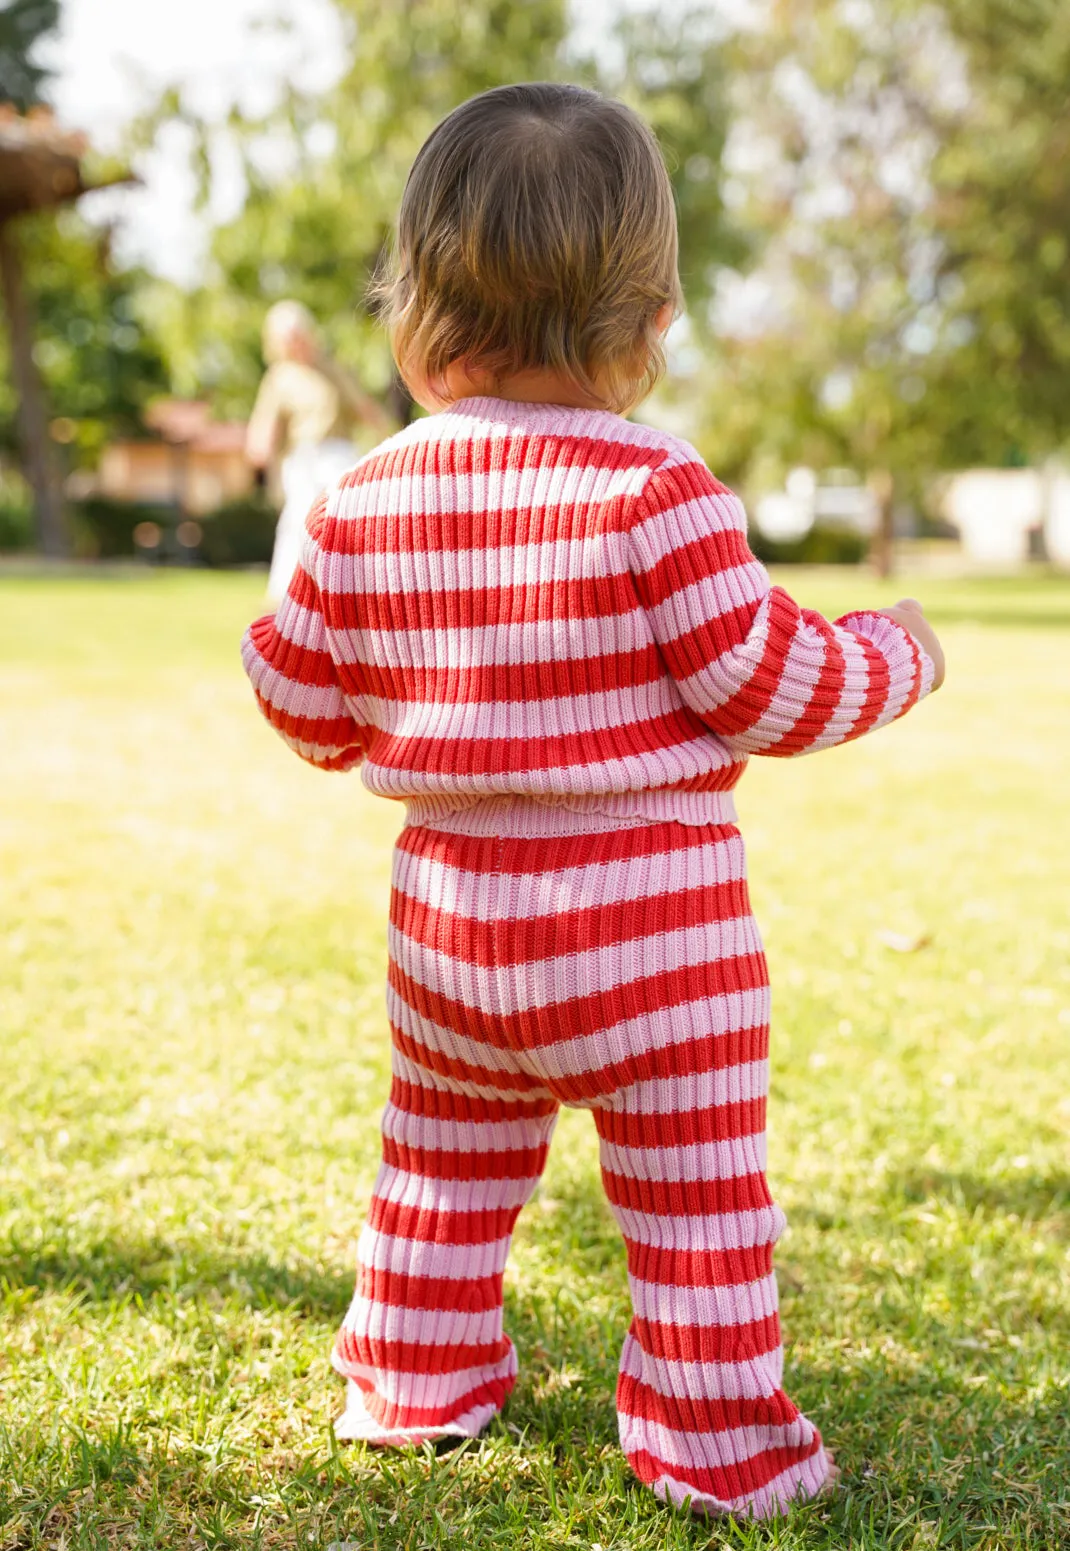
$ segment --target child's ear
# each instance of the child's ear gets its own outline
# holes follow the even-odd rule
[[[668,330],[674,320],[675,314],[675,308],[673,302],[666,302],[659,308],[654,317],[654,326],[659,334],[664,335]]]

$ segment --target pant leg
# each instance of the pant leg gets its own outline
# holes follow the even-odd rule
[[[267,601],[277,605],[285,596],[299,561],[305,521],[313,504],[322,491],[316,472],[316,448],[307,445],[295,448],[284,460],[281,472],[284,504],[277,523],[267,589]]]
[[[476,1436],[505,1401],[516,1380],[516,1349],[503,1331],[503,1273],[516,1220],[543,1170],[557,1110],[553,1102],[505,1102],[418,1084],[396,1075],[383,1120],[383,1160],[374,1188],[370,1217],[359,1241],[357,1288],[334,1349],[333,1366],[349,1380],[346,1410],[335,1426],[339,1438],[384,1442],[414,1441],[445,1434]]]
[[[662,1496],[709,1511],[763,1517],[819,1490],[829,1470],[819,1434],[784,1393],[772,1249],[784,1223],[765,1179],[765,1109],[769,1023],[768,969],[749,901],[742,840],[730,826],[692,827],[669,823],[558,842],[514,842],[503,847],[501,905],[514,901],[513,919],[498,923],[496,962],[514,964],[504,1026],[556,1098],[593,1108],[600,1135],[606,1189],[626,1240],[635,1317],[623,1353],[618,1399],[622,1445],[638,1476]]]
[[[339,1437],[398,1443],[446,1434],[474,1437],[501,1406],[516,1382],[516,1353],[502,1326],[503,1275],[517,1216],[539,1182],[558,1110],[557,1102],[499,1040],[486,984],[473,970],[482,928],[461,906],[469,889],[484,907],[484,880],[493,887],[495,843],[472,846],[428,831],[406,830],[395,854],[388,1003],[393,1039],[391,1096],[383,1118],[383,1161],[375,1184],[370,1216],[359,1243],[355,1296],[335,1345],[334,1367],[349,1380],[346,1410],[335,1425]]]
[[[765,1175],[765,1062],[749,1062],[635,1083],[595,1110],[606,1191],[626,1242],[634,1317],[623,1347],[617,1396],[621,1444],[638,1477],[678,1505],[763,1518],[778,1513],[798,1497],[811,1498],[827,1477],[828,1464],[817,1429],[798,1410],[782,1389],[783,1358],[772,1252],[784,1220],[768,1191]]]

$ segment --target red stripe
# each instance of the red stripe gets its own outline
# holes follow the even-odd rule
[[[773,1257],[772,1243],[731,1250],[687,1250],[647,1245],[625,1240],[629,1274],[643,1281],[673,1287],[705,1287],[746,1285],[771,1274]]]
[[[481,428],[469,437],[388,447],[365,456],[341,481],[338,489],[353,489],[382,480],[408,476],[446,479],[447,485],[458,478],[509,470],[536,469],[544,463],[564,467],[618,470],[647,467],[654,470],[667,458],[665,448],[626,442],[614,437],[527,432],[512,425],[489,432]]]
[[[552,867],[558,872],[573,866],[593,867],[613,862],[694,850],[703,846],[740,840],[738,829],[733,825],[689,826],[670,821],[594,834],[558,838],[553,842]],[[411,855],[471,874],[544,875],[548,869],[548,841],[544,838],[461,837],[428,828],[406,827],[398,838],[397,847]]]
[[[760,1319],[729,1326],[682,1326],[635,1318],[630,1329],[646,1354],[660,1360],[711,1363],[741,1363],[777,1351],[781,1343],[779,1317],[774,1314]]]
[[[424,1207],[404,1206],[373,1195],[368,1221],[377,1231],[418,1243],[444,1243],[473,1246],[495,1243],[512,1234],[521,1206],[464,1212],[446,1212]]]
[[[496,1150],[475,1150],[467,1152],[408,1146],[388,1136],[383,1136],[383,1161],[393,1167],[423,1177],[461,1182],[475,1181],[536,1180],[545,1165],[547,1146]]]
[[[404,1114],[475,1124],[531,1121],[544,1119],[556,1113],[558,1106],[552,1099],[537,1099],[529,1101],[509,1101],[475,1098],[439,1087],[427,1087],[395,1075],[392,1079],[390,1103]]]
[[[391,922],[410,940],[462,962],[490,968],[535,963],[551,958],[615,946],[665,933],[680,926],[718,925],[732,919],[747,919],[751,915],[746,884],[740,880],[634,900],[625,900],[557,914],[484,922],[435,908],[394,889],[391,905]]]
[[[452,1031],[503,1050],[547,1045],[610,1028],[624,1021],[656,1016],[688,1002],[768,986],[768,974],[764,954],[758,952],[657,972],[637,980],[558,1003],[505,1015],[492,1014],[424,987],[391,960],[388,972],[390,984],[415,1012]]]
[[[446,1406],[438,1407],[424,1407],[408,1406],[388,1401],[374,1391],[366,1378],[360,1375],[352,1375],[353,1381],[362,1391],[365,1404],[370,1415],[385,1429],[398,1429],[441,1428],[479,1406],[490,1404],[496,1409],[501,1408],[516,1382],[515,1376],[483,1382]],[[336,1349],[340,1368],[344,1373],[346,1364]]]
[[[655,645],[631,651],[619,651],[580,659],[566,658],[519,663],[489,663],[475,666],[440,668],[413,666],[399,668],[365,661],[340,665],[338,674],[354,678],[354,691],[398,703],[417,702],[472,705],[492,703],[510,704],[574,698],[620,690],[638,690],[660,682],[664,676],[663,662]]]
[[[816,1435],[813,1443],[801,1447],[769,1449],[737,1465],[705,1468],[692,1464],[673,1464],[662,1461],[646,1450],[628,1453],[629,1463],[641,1481],[651,1484],[666,1476],[682,1482],[698,1492],[725,1502],[754,1493],[791,1467],[802,1463],[817,1453],[821,1447],[820,1435]]]
[[[297,564],[287,588],[287,596],[302,607],[311,616],[314,624],[322,620],[322,607],[319,589],[315,581],[305,569],[302,563]]]
[[[687,1432],[714,1433],[744,1427],[784,1427],[795,1421],[800,1413],[781,1389],[768,1396],[748,1399],[721,1399],[690,1396],[685,1399],[667,1398],[649,1385],[627,1374],[620,1374],[617,1388],[617,1405],[624,1414]]]
[[[506,738],[423,737],[375,731],[367,753],[379,768],[436,775],[499,776],[507,770],[514,779],[533,772],[561,771],[580,766],[610,770],[620,767],[623,757],[660,756],[670,749],[694,743],[706,735],[700,721],[694,714],[684,708],[651,718],[637,718],[628,722],[622,749],[612,747],[618,729],[610,728],[560,735],[525,735]]]
[[[582,577],[498,587],[443,589],[432,591],[358,591],[350,585],[343,593],[324,590],[321,601],[327,627],[334,631],[399,630],[427,628],[429,621],[446,630],[562,619],[599,618],[636,613],[639,605],[632,574],[623,572],[603,577]]]
[[[345,498],[338,504],[357,508],[359,516],[338,515],[330,519],[318,536],[321,552],[331,556],[373,555],[383,557],[431,553],[450,557],[472,552],[492,552],[567,542],[586,543],[602,562],[625,549],[625,540],[620,528],[606,521],[606,502],[595,498],[563,505],[556,496],[524,506],[495,505],[491,510],[466,506],[453,509],[445,504],[418,509],[380,511],[387,493],[366,491],[356,500]],[[466,495],[445,485],[447,503]],[[570,519],[563,532],[562,511],[568,511]],[[391,495],[395,508],[399,496]],[[401,477],[411,479],[413,471]]]
[[[758,1171],[725,1179],[682,1182],[642,1180],[620,1175],[604,1167],[603,1181],[608,1199],[612,1205],[654,1216],[684,1218],[761,1210],[774,1204],[763,1172]]]
[[[390,1373],[404,1372],[431,1375],[459,1372],[494,1365],[507,1356],[512,1344],[505,1336],[494,1342],[474,1344],[446,1343],[440,1344],[393,1341],[356,1334],[344,1327],[338,1337],[335,1350],[343,1364],[368,1366]]]
[[[673,1149],[761,1134],[765,1130],[766,1098],[759,1097],[749,1100],[732,1102],[695,1109],[648,1113],[636,1113],[613,1109],[599,1109],[596,1113],[599,1133],[603,1140],[621,1147]],[[685,1075],[676,1064],[671,1075],[681,1077]]]
[[[359,1265],[355,1289],[358,1295],[372,1302],[409,1309],[478,1313],[500,1308],[502,1303],[503,1273],[497,1273],[482,1277],[460,1278],[439,1278],[420,1276]]]

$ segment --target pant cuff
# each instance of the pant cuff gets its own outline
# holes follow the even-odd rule
[[[667,1474],[660,1476],[652,1485],[655,1495],[679,1508],[686,1504],[694,1515],[701,1517],[731,1516],[742,1519],[770,1519],[787,1513],[792,1507],[801,1505],[817,1496],[828,1478],[830,1466],[824,1447],[805,1460],[792,1466],[753,1493],[725,1500],[702,1493],[686,1483]]]
[[[486,1402],[475,1407],[456,1418],[437,1426],[422,1425],[418,1428],[385,1428],[368,1411],[363,1392],[353,1379],[347,1379],[345,1410],[334,1421],[334,1432],[339,1441],[360,1441],[371,1444],[394,1446],[418,1445],[424,1441],[449,1436],[476,1438],[499,1409],[492,1403]]]

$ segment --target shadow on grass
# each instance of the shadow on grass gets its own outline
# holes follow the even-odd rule
[[[300,1527],[316,1545],[358,1534],[362,1543],[399,1551],[441,1516],[443,1551],[462,1513],[466,1540],[476,1547],[520,1544],[517,1515],[539,1524],[563,1502],[589,1538],[626,1545],[636,1523],[645,1524],[644,1543],[675,1525],[632,1480],[617,1449],[612,1384],[627,1320],[621,1245],[593,1170],[558,1168],[546,1184],[547,1211],[536,1203],[523,1219],[525,1247],[555,1269],[507,1292],[508,1321],[521,1353],[518,1389],[485,1440],[435,1464],[419,1453],[383,1455],[363,1449],[259,1452],[247,1439],[223,1454],[171,1440],[161,1448],[155,1424],[98,1424],[87,1431],[39,1438],[29,1456],[22,1438],[6,1445],[35,1487],[31,1518],[52,1535],[71,1500],[70,1535],[80,1534],[72,1492],[93,1493],[93,1539],[70,1539],[72,1551],[104,1543],[137,1512],[143,1525],[138,1547],[198,1538],[213,1546],[274,1547]],[[862,1315],[847,1346],[818,1360],[790,1364],[789,1390],[836,1447],[845,1475],[844,1490],[782,1539],[773,1526],[722,1542],[750,1546],[905,1548],[922,1544],[1004,1551],[1062,1543],[1055,1514],[1070,1481],[1064,1391],[1034,1385],[1027,1356],[1007,1350],[1001,1363],[954,1340],[970,1319],[931,1314],[918,1301],[898,1342],[883,1347]],[[238,1245],[204,1250],[151,1238],[12,1249],[0,1256],[0,1278],[12,1289],[69,1291],[87,1302],[219,1297],[336,1323],[349,1301],[351,1273],[314,1265],[279,1265]],[[920,1171],[898,1181],[908,1200],[946,1195],[964,1210],[1044,1215],[1065,1202],[1068,1182],[1064,1177],[992,1181]],[[722,1532],[689,1522],[672,1531],[672,1545],[720,1545]],[[259,1513],[248,1507],[254,1475]]]
[[[1070,1174],[1058,1173],[1042,1175],[1028,1172],[994,1179],[961,1173],[920,1169],[899,1174],[894,1183],[907,1201],[921,1203],[935,1200],[947,1202],[969,1215],[979,1212],[985,1216],[1010,1216],[1029,1223],[1043,1223],[1047,1231],[1061,1239],[1070,1238]]]
[[[254,1308],[283,1310],[334,1320],[342,1316],[352,1294],[353,1274],[315,1266],[280,1266],[265,1256],[214,1252],[210,1255],[157,1239],[137,1241],[112,1239],[77,1248],[60,1245],[26,1249],[14,1243],[0,1253],[0,1288],[23,1289],[39,1294],[61,1291],[76,1295],[81,1302],[100,1303],[126,1298],[148,1301],[163,1296],[193,1298],[210,1291],[231,1297]]]
[[[0,1428],[0,1469],[12,1464],[16,1481],[30,1483],[19,1548],[63,1543],[78,1551],[121,1542],[134,1548],[195,1542],[232,1551],[348,1540],[393,1551],[419,1544],[431,1551],[591,1543],[645,1546],[841,1551],[850,1544],[871,1551],[904,1551],[921,1546],[971,1551],[1023,1551],[1064,1545],[1067,1468],[1065,1416],[1058,1400],[1022,1400],[972,1386],[967,1376],[915,1371],[874,1352],[862,1362],[823,1365],[807,1375],[807,1386],[844,1471],[841,1489],[826,1502],[765,1526],[709,1524],[664,1510],[628,1471],[605,1414],[579,1396],[574,1416],[519,1391],[487,1436],[444,1459],[421,1452],[322,1447],[268,1452],[196,1446],[144,1424],[101,1423],[35,1437],[34,1448]]]

